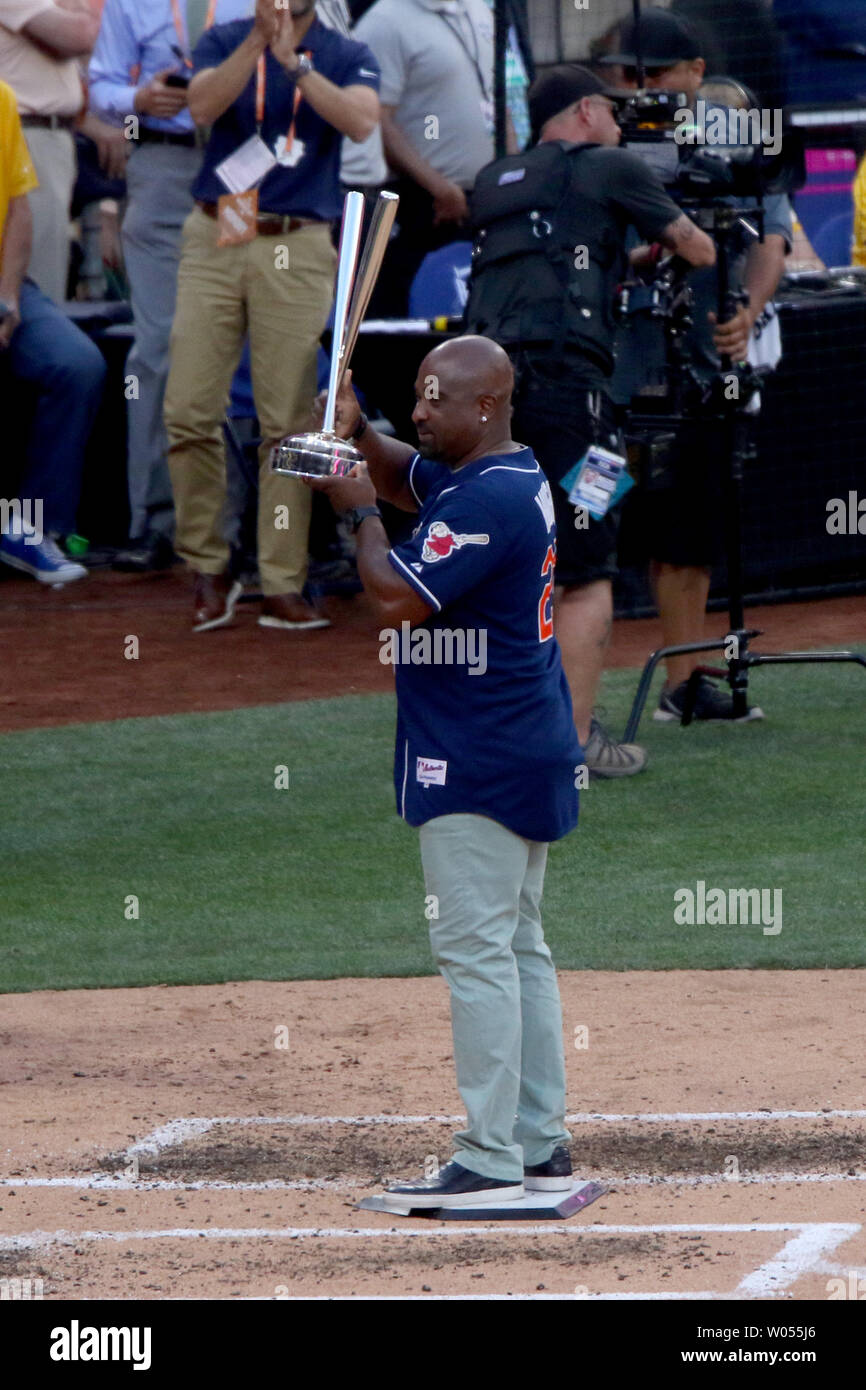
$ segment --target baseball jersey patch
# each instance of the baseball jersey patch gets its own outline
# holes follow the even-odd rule
[[[453,532],[446,522],[436,521],[430,524],[422,547],[422,560],[428,563],[433,563],[448,557],[455,551],[467,545],[489,545],[490,538],[488,534],[478,533],[474,534]]]
[[[447,761],[439,759],[416,757],[416,781],[423,785],[439,785],[443,787],[446,783]]]

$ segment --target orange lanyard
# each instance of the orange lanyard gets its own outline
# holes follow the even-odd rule
[[[265,55],[261,54],[258,60],[256,76],[256,118],[257,130],[260,136],[264,118],[266,87],[266,66]],[[292,121],[285,139],[285,147],[286,153],[292,148],[294,137],[298,109],[303,98],[301,90],[296,82],[295,88]],[[307,50],[304,55],[312,58],[312,51]]]
[[[171,0],[173,21],[181,49],[188,50],[187,38],[178,0]],[[209,0],[209,3],[204,26],[206,31],[213,25],[217,3],[217,0]],[[187,51],[187,55],[184,59],[185,64],[188,68],[192,68],[192,61]]]

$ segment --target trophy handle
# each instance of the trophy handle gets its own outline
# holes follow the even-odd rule
[[[347,335],[347,323],[357,263],[365,201],[362,192],[349,192],[345,199],[339,247],[334,322],[328,390],[324,414],[323,431],[331,435],[334,431],[338,390],[345,368],[344,364]]]
[[[378,197],[363,251],[350,306],[337,388],[338,392],[355,347],[361,323],[366,313],[381,267],[382,262],[390,237],[400,197],[393,192],[381,191]]]

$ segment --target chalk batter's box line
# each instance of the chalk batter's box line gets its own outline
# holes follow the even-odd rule
[[[256,1116],[179,1117],[158,1128],[124,1152],[127,1158],[144,1153],[152,1154],[206,1133],[215,1126],[224,1125],[240,1126],[415,1125],[436,1124],[453,1126],[465,1123],[466,1115],[418,1115],[386,1114],[345,1116],[298,1114],[294,1115]],[[760,1121],[834,1119],[866,1119],[866,1110],[825,1110],[806,1111],[795,1110],[724,1112],[687,1112],[624,1114],[577,1112],[566,1116],[566,1124],[647,1124],[656,1123],[677,1124],[733,1121],[748,1122]]]
[[[428,1224],[383,1227],[265,1227],[147,1228],[129,1231],[99,1230],[72,1231],[60,1229],[0,1237],[0,1250],[12,1250],[89,1242],[128,1243],[141,1240],[188,1239],[246,1240],[251,1239],[387,1239],[391,1238],[444,1239],[466,1235],[521,1235],[569,1234],[573,1235],[726,1234],[798,1233],[797,1237],[820,1235],[825,1242],[831,1239],[837,1244],[858,1234],[862,1228],[861,1223],[779,1222],[623,1224],[545,1222],[508,1225],[503,1223],[432,1227]]]
[[[123,1175],[98,1173],[49,1177],[0,1177],[0,1188],[68,1188],[101,1191],[157,1192],[172,1191],[301,1192],[347,1192],[370,1189],[373,1179],[302,1179],[291,1181],[275,1179],[258,1181],[202,1180],[189,1181],[140,1178],[136,1180]],[[613,1191],[629,1187],[675,1187],[692,1188],[726,1185],[733,1186],[817,1184],[834,1184],[866,1181],[866,1174],[784,1173],[740,1174],[736,1179],[717,1172],[712,1174],[682,1175],[633,1174],[626,1177],[608,1177],[600,1173]]]
[[[126,1244],[137,1241],[193,1239],[232,1240],[374,1239],[445,1239],[475,1235],[521,1236],[567,1234],[577,1236],[620,1235],[793,1233],[784,1246],[758,1268],[746,1275],[728,1297],[760,1299],[784,1296],[789,1287],[805,1275],[814,1272],[837,1247],[861,1231],[860,1223],[697,1223],[661,1224],[648,1226],[550,1223],[491,1227],[483,1225],[445,1227],[323,1228],[182,1228],[130,1231],[37,1232],[0,1239],[0,1251],[38,1250],[60,1244],[73,1246],[95,1242]]]

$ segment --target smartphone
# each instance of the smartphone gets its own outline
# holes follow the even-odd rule
[[[165,79],[165,85],[170,87],[183,88],[187,88],[190,83],[190,79],[187,75],[178,73],[169,73]]]

